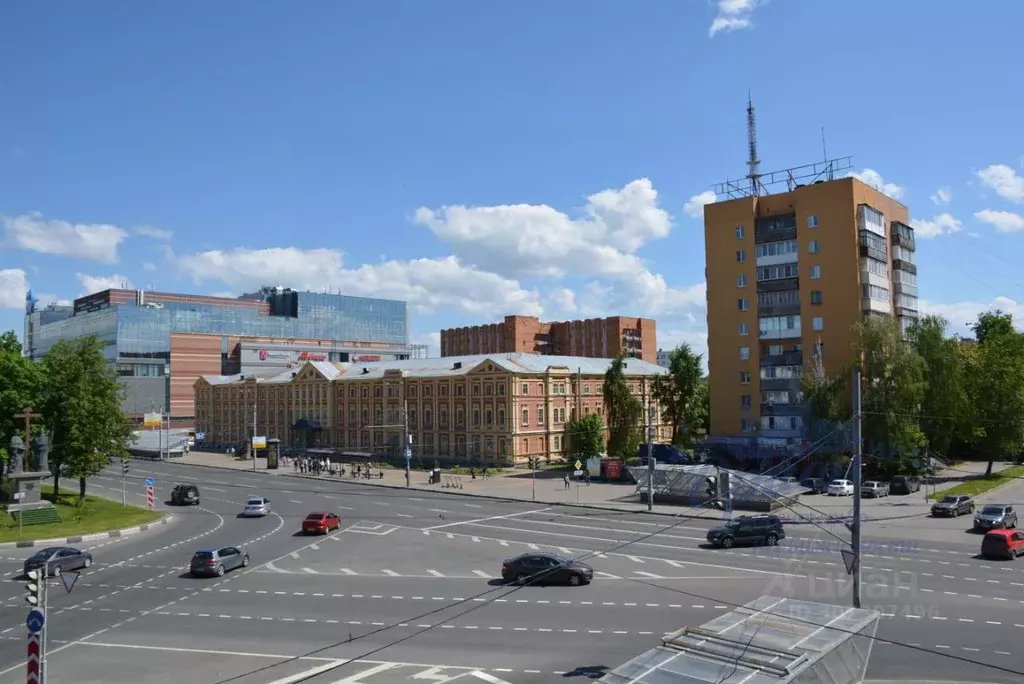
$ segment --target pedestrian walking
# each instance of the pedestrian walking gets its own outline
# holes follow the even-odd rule
[[[568,474],[565,474],[563,478],[564,484],[564,489],[567,490],[570,488],[570,479]]]

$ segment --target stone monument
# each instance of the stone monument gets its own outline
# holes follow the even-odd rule
[[[32,441],[32,455],[27,458],[25,444],[21,437],[16,435],[12,438],[9,447],[10,466],[8,476],[17,486],[15,500],[7,506],[8,513],[24,510],[52,507],[52,503],[41,498],[41,482],[51,477],[48,460],[49,452],[49,440],[43,432]],[[23,461],[27,465],[26,469],[21,468]]]

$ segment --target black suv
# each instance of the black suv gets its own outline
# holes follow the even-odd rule
[[[919,477],[904,475],[898,475],[892,478],[890,486],[890,492],[894,494],[903,494],[908,495],[919,491],[921,486]]]
[[[724,526],[713,528],[707,533],[707,541],[710,545],[731,548],[736,545],[751,545],[762,544],[773,546],[786,537],[781,519],[775,515],[755,515],[753,516],[742,516],[727,522]]]
[[[171,503],[174,505],[199,505],[200,501],[199,489],[195,485],[179,484],[173,488],[171,495]]]

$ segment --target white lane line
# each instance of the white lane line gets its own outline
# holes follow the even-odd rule
[[[493,576],[489,573],[485,572],[481,570],[474,570],[473,573],[480,577],[486,578],[490,578]]]
[[[509,519],[526,515],[540,513],[546,511],[551,510],[551,506],[535,511],[524,511],[502,515],[491,516],[483,518],[459,522],[450,523],[424,528],[427,530],[432,530],[441,529],[453,526],[473,524],[491,521]]]
[[[301,501],[295,500],[291,500],[288,502],[295,504],[300,504],[304,503]]]
[[[381,572],[389,576],[396,577],[401,576],[400,574],[394,571],[386,569],[382,569]]]
[[[340,568],[340,570],[343,574],[353,576],[358,574],[352,570],[348,568]]]
[[[427,572],[432,575],[436,577],[444,577],[445,575],[436,570],[428,569]]]

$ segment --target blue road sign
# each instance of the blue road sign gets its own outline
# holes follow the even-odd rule
[[[155,481],[154,479],[150,477],[145,480],[145,484],[147,487],[151,487],[155,485]]]
[[[43,612],[37,609],[29,610],[26,620],[26,625],[29,631],[33,633],[37,633],[41,631],[45,622],[45,616]]]
[[[411,460],[412,454],[412,449],[407,447],[405,450],[405,457],[406,461]]]

